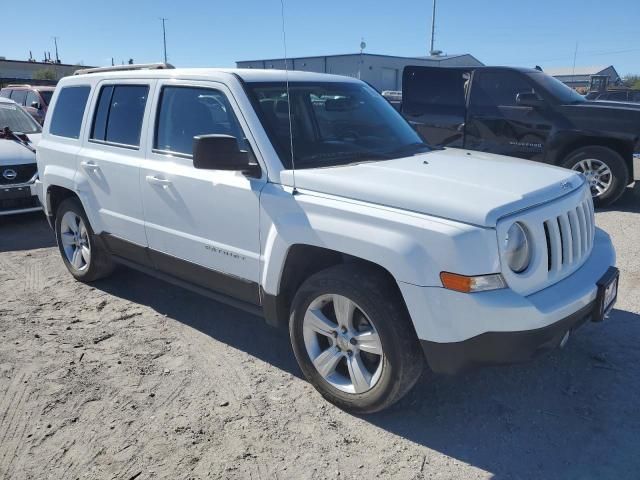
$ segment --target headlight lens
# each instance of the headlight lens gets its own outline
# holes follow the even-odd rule
[[[515,222],[508,230],[505,240],[505,255],[509,268],[516,273],[522,273],[527,269],[530,263],[531,259],[530,243],[526,229],[519,222]]]

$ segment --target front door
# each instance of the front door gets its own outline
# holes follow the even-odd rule
[[[266,180],[251,178],[240,172],[195,169],[192,160],[193,136],[208,134],[225,134],[235,136],[242,148],[250,148],[248,129],[231,94],[225,86],[211,82],[187,82],[183,84],[167,81],[159,82],[154,107],[156,125],[149,128],[150,146],[140,172],[140,181],[144,206],[146,232],[151,256],[157,269],[189,282],[252,303],[259,303],[258,291],[260,246],[259,237],[259,194]]]
[[[544,160],[544,147],[552,127],[552,111],[545,107],[532,107],[518,105],[516,98],[519,93],[536,93],[534,87],[525,76],[518,72],[507,70],[487,70],[479,69],[473,73],[465,133],[465,148],[540,161]]]

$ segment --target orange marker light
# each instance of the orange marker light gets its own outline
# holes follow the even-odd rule
[[[444,288],[465,293],[469,293],[499,289],[507,287],[501,274],[494,274],[475,276],[467,276],[446,272],[441,272],[440,277]]]

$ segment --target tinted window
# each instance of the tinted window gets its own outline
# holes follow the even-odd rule
[[[608,94],[607,99],[607,100],[616,101],[626,101],[627,99],[627,94],[626,90],[621,92],[613,92]]]
[[[78,86],[76,87],[66,87],[61,90],[57,98],[51,121],[50,130],[51,134],[75,139],[79,138],[80,131],[85,108],[90,90],[89,86]]]
[[[13,132],[32,133],[40,133],[40,127],[30,115],[23,109],[11,103],[4,103],[0,103],[0,128],[9,127]]]
[[[638,92],[633,92],[631,99],[631,101],[638,102],[640,102],[640,91],[636,91]]]
[[[9,98],[11,94],[11,90],[7,89],[4,89],[0,90],[0,97],[2,97]]]
[[[403,80],[403,100],[405,104],[403,108],[409,112],[427,110],[431,106],[465,106],[465,90],[468,83],[469,73],[456,70],[444,69],[418,69],[410,71]]]
[[[41,91],[39,92],[46,106],[47,105],[50,103],[53,92],[48,90],[46,91]]]
[[[242,131],[225,95],[217,90],[191,87],[163,87],[157,118],[156,135],[154,149],[191,155],[193,148],[193,136],[209,134],[222,134],[231,135],[239,139],[241,149],[247,149]]]
[[[105,86],[101,90],[94,118],[91,135],[91,139],[132,146],[139,146],[142,123],[148,94],[149,87],[145,85],[119,85],[115,86]]]
[[[10,98],[20,105],[24,105],[27,94],[27,90],[14,90],[12,93]]]
[[[517,106],[516,99],[518,93],[529,92],[534,91],[531,85],[525,77],[515,72],[505,71],[486,72],[477,70],[473,80],[471,99],[471,104],[477,106]]]

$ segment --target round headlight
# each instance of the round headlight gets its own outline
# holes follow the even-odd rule
[[[527,269],[530,263],[531,255],[528,236],[526,230],[520,223],[516,222],[508,230],[505,240],[505,255],[509,268],[516,273],[521,273]]]

